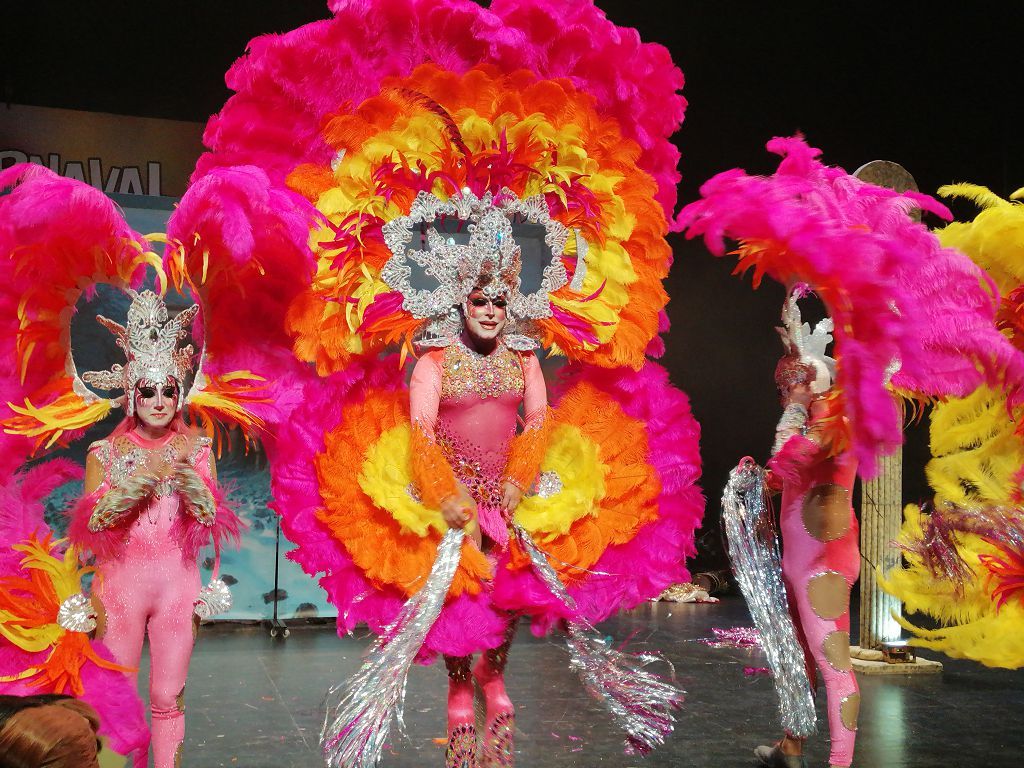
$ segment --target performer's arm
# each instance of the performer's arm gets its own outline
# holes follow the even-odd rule
[[[89,552],[103,558],[116,557],[121,550],[130,522],[136,517],[142,502],[153,495],[160,478],[147,465],[139,468],[137,472],[116,485],[111,485],[107,474],[111,459],[111,447],[109,441],[101,441],[91,445],[87,455],[84,493],[69,511],[68,537],[81,553]]]
[[[170,469],[173,486],[181,496],[184,510],[203,526],[213,527],[217,516],[217,506],[215,498],[216,482],[216,471],[210,443],[207,439],[199,443],[191,439]]]
[[[413,476],[424,504],[429,507],[439,509],[450,527],[463,528],[472,518],[474,504],[466,491],[458,482],[436,438],[435,430],[440,403],[443,372],[439,353],[429,353],[420,358],[415,366],[410,384],[410,411],[412,426],[411,452]]]
[[[175,458],[173,466],[169,469],[173,487],[181,501],[182,513],[176,518],[172,533],[189,559],[197,554],[200,548],[212,542],[217,552],[227,543],[237,544],[244,525],[222,492],[216,481],[216,471],[211,440],[205,437],[191,438]]]
[[[514,512],[524,494],[534,483],[546,450],[552,425],[547,403],[547,392],[542,370],[538,359],[533,353],[522,357],[525,383],[524,402],[525,425],[523,431],[513,439],[508,461],[505,469],[502,506],[507,514]]]
[[[830,414],[830,408],[825,399],[819,399],[812,402],[809,411],[808,420],[803,428],[787,438],[778,451],[768,463],[768,469],[784,481],[795,482],[813,465],[833,455],[835,439],[834,432],[836,418],[842,418]]]
[[[133,517],[141,503],[152,496],[161,479],[157,467],[147,464],[139,468],[131,475],[112,487],[106,477],[106,468],[100,454],[110,448],[101,443],[90,448],[86,461],[85,506],[89,508],[88,529],[91,533],[97,533],[123,524]]]

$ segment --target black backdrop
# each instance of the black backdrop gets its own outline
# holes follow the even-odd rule
[[[602,0],[599,4],[617,24],[637,27],[645,40],[666,44],[686,75],[687,118],[676,140],[682,153],[680,202],[694,200],[700,183],[716,172],[740,165],[753,172],[769,172],[775,163],[762,149],[769,137],[801,131],[825,153],[825,161],[852,170],[870,159],[891,159],[908,167],[926,193],[955,180],[985,184],[1004,196],[1024,184],[1024,153],[1016,114],[1024,86],[1019,53],[1024,17],[1014,4],[957,3],[948,5],[902,2],[822,2],[753,3],[704,0]],[[218,109],[228,95],[222,75],[253,35],[286,30],[328,15],[322,0],[100,2],[7,3],[0,17],[0,60],[3,100],[16,103],[199,121]],[[705,485],[709,499],[705,565],[715,560],[718,495],[730,467],[745,453],[764,458],[777,414],[771,377],[779,347],[773,329],[782,297],[781,288],[766,284],[757,292],[730,275],[732,262],[712,259],[701,246],[672,235],[676,261],[669,283],[672,328],[665,360],[675,382],[690,394],[703,429]],[[926,424],[911,429],[906,457],[908,501],[927,493],[921,470],[927,454]],[[970,217],[970,208],[956,205],[954,211]]]

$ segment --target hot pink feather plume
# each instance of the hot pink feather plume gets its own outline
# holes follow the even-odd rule
[[[83,474],[82,468],[68,459],[54,459],[17,473],[9,475],[0,483],[0,542],[4,543],[0,551],[0,572],[9,573],[18,569],[23,554],[10,549],[10,545],[27,539],[33,535],[42,538],[51,531],[44,521],[43,502],[50,493],[64,483],[81,478]]]
[[[239,346],[261,347],[270,344],[288,347],[290,343],[284,331],[284,315],[291,300],[310,283],[314,262],[308,243],[309,234],[320,214],[302,196],[272,184],[264,170],[251,166],[218,168],[194,180],[168,223],[168,237],[180,243],[190,276],[204,296],[206,351],[215,365]],[[168,252],[168,261],[179,255]]]
[[[767,148],[783,158],[773,176],[750,176],[737,168],[715,176],[700,189],[703,198],[683,208],[675,224],[690,237],[702,236],[713,254],[723,255],[727,238],[742,243],[740,270],[754,268],[755,287],[764,273],[785,285],[805,281],[822,298],[835,322],[835,355],[839,361],[838,382],[852,430],[852,446],[865,477],[874,476],[877,456],[891,453],[902,441],[902,415],[886,387],[891,376],[894,386],[924,396],[963,396],[984,382],[1018,389],[1024,375],[1020,353],[994,327],[998,296],[993,285],[970,260],[952,249],[944,249],[926,227],[905,215],[911,208],[921,208],[948,219],[949,211],[930,197],[916,193],[899,193],[860,181],[838,168],[827,167],[817,159],[820,152],[797,137],[772,139]]]
[[[486,9],[470,0],[341,0],[329,4],[334,16],[281,35],[268,35],[251,40],[248,53],[231,67],[225,81],[236,94],[208,124],[203,140],[212,151],[200,159],[194,178],[198,179],[213,167],[251,163],[266,168],[276,184],[303,162],[327,163],[333,154],[320,138],[321,120],[328,114],[376,95],[384,77],[408,75],[417,65],[430,61],[459,75],[482,63],[494,64],[507,73],[526,67],[544,78],[569,78],[577,88],[593,95],[601,113],[617,120],[625,136],[641,145],[640,167],[657,180],[659,201],[668,216],[675,206],[679,154],[668,138],[681,124],[686,104],[680,93],[684,77],[663,46],[641,42],[636,30],[617,27],[589,0],[499,0]]]
[[[147,765],[150,734],[146,720],[143,702],[138,695],[135,677],[87,663],[80,672],[85,690],[81,698],[96,710],[100,718],[99,734],[107,738],[112,749],[122,755],[131,755],[133,768],[143,768]],[[91,646],[97,654],[107,661],[116,663],[114,657],[102,642],[94,641]]]

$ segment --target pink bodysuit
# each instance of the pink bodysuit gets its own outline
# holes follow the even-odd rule
[[[443,350],[428,352],[417,362],[410,384],[411,419],[440,445],[458,481],[466,487],[476,503],[480,528],[491,544],[502,550],[508,543],[508,528],[500,509],[503,483],[512,441],[517,432],[519,407],[523,403],[526,418],[524,429],[535,428],[544,420],[547,403],[546,386],[536,355],[516,353],[499,344],[491,355],[483,356],[469,349],[460,340]]]
[[[809,677],[814,680],[814,665],[818,669],[825,684],[831,742],[830,765],[849,766],[852,762],[859,705],[859,688],[852,669],[849,651],[850,638],[849,593],[859,574],[859,527],[850,501],[857,470],[857,460],[847,451],[830,456],[820,423],[811,420],[806,436],[798,434],[789,437],[768,466],[784,480],[780,523],[783,546],[783,575],[808,659]]]
[[[152,749],[155,768],[171,768],[178,764],[178,755],[184,736],[184,688],[194,640],[194,607],[202,585],[194,551],[189,557],[183,550],[178,525],[184,512],[180,495],[168,486],[157,487],[156,495],[141,503],[137,517],[127,525],[127,535],[117,555],[97,556],[97,574],[93,589],[105,608],[106,628],[102,639],[121,665],[138,668],[144,639],[148,633],[151,659],[150,682],[150,702],[152,721]],[[105,478],[96,495],[101,495],[145,465],[148,455],[155,451],[167,453],[180,435],[171,431],[164,439],[151,442],[131,431],[93,444],[90,449],[104,467]],[[200,440],[187,459],[205,483],[212,486],[209,439]]]

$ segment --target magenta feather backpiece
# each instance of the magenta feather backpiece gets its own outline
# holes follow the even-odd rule
[[[61,393],[45,389],[52,379],[65,376],[64,346],[58,342],[53,303],[64,299],[64,293],[84,285],[86,293],[93,291],[96,274],[115,275],[149,247],[144,238],[129,227],[115,204],[101,191],[79,181],[62,177],[42,166],[21,163],[0,173],[0,421],[14,416],[7,403],[22,405],[27,397],[38,407],[49,404]],[[0,473],[13,472],[34,453],[35,441],[27,436],[0,433]],[[123,276],[132,287],[138,287],[146,272],[142,266]]]
[[[247,55],[237,60],[226,75],[227,86],[237,93],[208,124],[203,141],[212,151],[201,158],[193,179],[199,179],[215,166],[253,164],[264,168],[276,184],[302,162],[328,163],[333,155],[320,136],[324,116],[377,94],[385,77],[407,75],[418,65],[429,61],[460,75],[478,64],[494,64],[506,73],[526,68],[545,78],[569,78],[577,88],[595,97],[599,111],[617,120],[626,137],[637,142],[642,150],[638,165],[658,182],[657,198],[668,216],[675,208],[679,152],[668,139],[683,121],[686,101],[679,93],[685,79],[664,46],[641,42],[636,30],[616,26],[589,0],[498,0],[486,8],[470,0],[344,0],[329,3],[334,16],[281,35],[267,35],[251,40]]]
[[[930,197],[914,192],[900,193],[860,181],[839,168],[825,166],[817,159],[821,152],[797,137],[772,139],[767,148],[783,158],[772,176],[752,176],[737,168],[717,175],[701,187],[701,199],[683,208],[675,223],[691,237],[701,236],[714,255],[724,255],[727,240],[741,243],[739,271],[754,270],[755,287],[764,273],[785,285],[805,281],[822,298],[835,322],[835,355],[839,361],[838,385],[843,394],[845,415],[850,419],[852,446],[865,477],[875,475],[877,457],[893,452],[902,441],[902,415],[886,385],[920,397],[964,396],[984,382],[1017,390],[1024,379],[1024,358],[993,325],[999,298],[994,285],[966,256],[943,246],[927,228],[906,215],[915,207],[949,219],[949,210]]]

